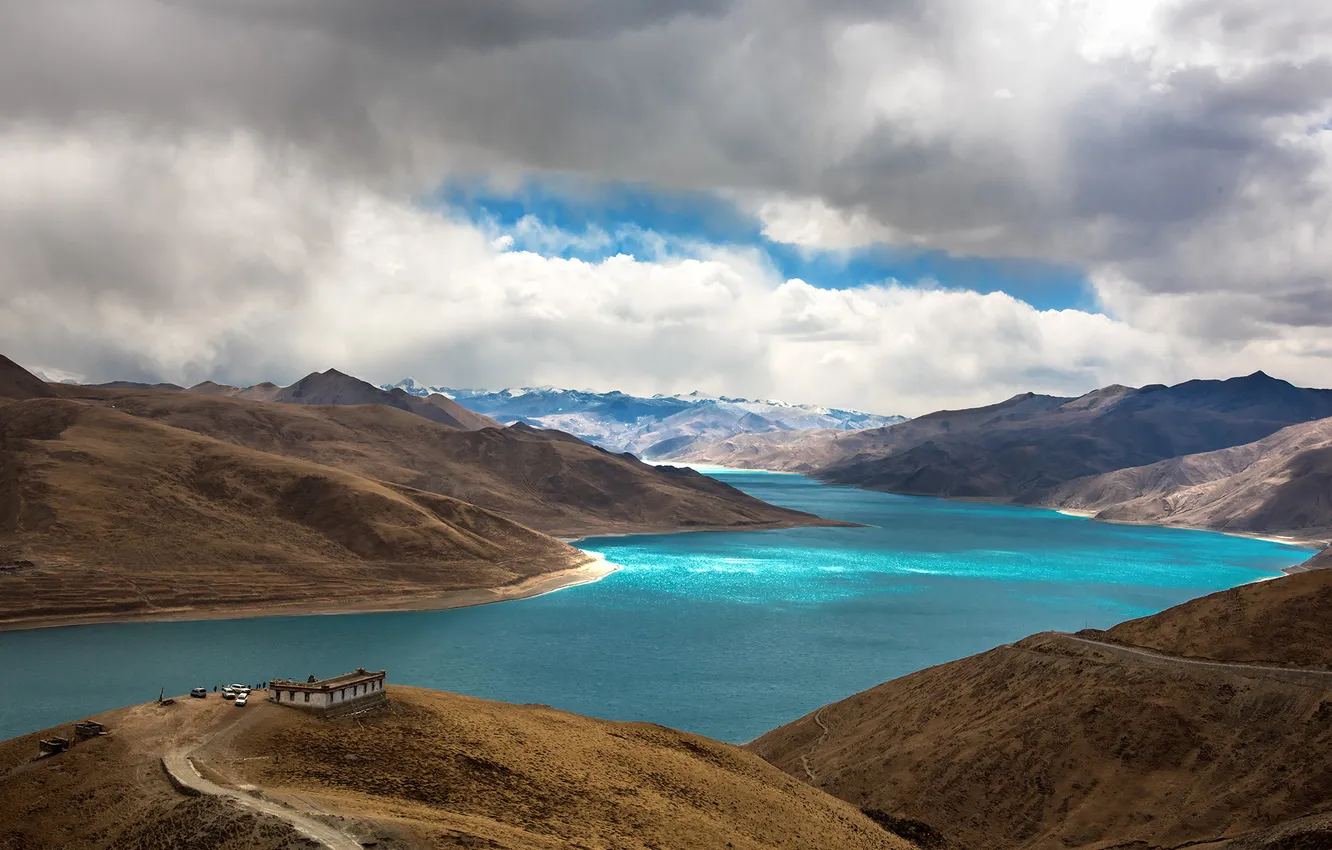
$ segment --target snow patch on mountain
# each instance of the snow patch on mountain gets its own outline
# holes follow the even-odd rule
[[[540,428],[562,430],[614,452],[629,451],[648,459],[678,453],[689,445],[709,442],[744,433],[815,429],[853,430],[882,427],[904,421],[906,417],[876,414],[774,400],[709,395],[698,391],[675,395],[633,396],[617,391],[601,392],[565,389],[549,386],[508,388],[496,391],[424,385],[409,377],[384,389],[397,388],[414,395],[442,394],[475,412],[485,414],[507,424],[521,422]]]

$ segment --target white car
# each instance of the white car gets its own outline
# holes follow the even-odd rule
[[[234,684],[229,685],[230,689],[235,693],[249,692],[250,688],[246,685],[238,684],[232,683]]]
[[[222,699],[227,700],[235,699],[237,695],[235,691],[230,687],[225,687],[222,692]]]
[[[247,702],[248,694],[242,694],[235,698],[235,707],[242,707],[246,706]]]

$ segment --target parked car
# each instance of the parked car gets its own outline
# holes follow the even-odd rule
[[[229,686],[233,692],[237,694],[243,693],[247,693],[251,690],[248,686],[241,684],[236,684],[234,683]]]
[[[191,698],[206,698],[207,694],[207,689],[203,687],[196,687],[191,689],[190,694]]]
[[[247,702],[248,694],[242,694],[235,698],[235,707],[242,707],[246,706]]]
[[[227,700],[231,700],[236,698],[236,693],[231,687],[227,687],[223,689],[222,695],[223,699]]]

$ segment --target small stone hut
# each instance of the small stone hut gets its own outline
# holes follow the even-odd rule
[[[328,679],[318,680],[312,676],[305,682],[277,679],[269,683],[269,700],[284,706],[313,712],[326,716],[354,712],[388,702],[384,691],[386,670],[368,671],[364,668],[357,668],[355,672],[345,674]]]

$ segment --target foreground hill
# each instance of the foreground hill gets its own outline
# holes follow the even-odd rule
[[[692,470],[654,467],[627,455],[613,455],[565,434],[520,426],[460,431],[381,405],[341,406],[296,406],[186,393],[63,387],[59,390],[68,396],[256,450],[298,458],[389,482],[448,496],[493,510],[544,532],[563,536],[716,528],[743,529],[823,523],[812,515],[770,505]]]
[[[1242,532],[1284,532],[1308,538],[1332,536],[1332,418],[1289,426],[1262,440],[1216,451],[1189,455],[1076,480],[1063,485],[1044,502],[1049,506],[1094,511],[1098,519],[1190,526]]]
[[[465,502],[297,459],[256,451],[107,408],[65,399],[37,398],[0,404],[0,565],[0,627],[58,621],[188,613],[194,616],[284,608],[447,607],[446,594],[495,588],[514,593],[535,591],[543,579],[587,566],[587,556],[517,523]],[[482,592],[470,602],[499,597]]]
[[[1107,631],[1111,639],[1183,656],[1233,662],[1287,663],[1300,666],[1332,668],[1332,578],[1332,569],[1313,569],[1278,580],[1248,584],[1186,602],[1154,616],[1124,622]],[[1326,550],[1313,560],[1316,567],[1332,559],[1332,551]]]
[[[1045,634],[884,683],[768,733],[747,746],[788,772],[854,804],[925,822],[959,846],[971,848],[1155,848],[1241,838],[1332,807],[1332,703],[1327,700],[1332,673],[1304,673],[1155,656],[1088,637]],[[1213,596],[1110,630],[1111,637],[1169,649],[1243,660],[1326,662],[1326,571],[1258,583]],[[1286,848],[1323,846],[1310,841],[1277,845]]]
[[[614,452],[629,451],[649,459],[671,459],[693,448],[737,435],[809,429],[846,430],[872,428],[900,422],[903,418],[779,401],[707,396],[696,392],[684,395],[641,397],[615,391],[601,393],[588,390],[572,390],[549,387],[514,388],[497,391],[455,389],[423,386],[410,378],[384,390],[402,390],[417,395],[441,394],[506,423],[521,422],[538,427],[564,431]]]
[[[886,832],[854,808],[792,779],[749,753],[719,742],[649,724],[600,721],[539,706],[516,706],[425,690],[390,686],[391,707],[347,720],[325,721],[262,701],[261,692],[242,710],[216,698],[137,706],[99,716],[111,735],[80,742],[67,752],[33,763],[39,737],[69,733],[69,726],[0,743],[0,846],[32,848],[145,848],[203,846],[234,850],[319,846],[298,834],[291,824],[314,822],[331,846],[490,848],[494,850],[555,850],[559,848],[655,848],[659,850],[830,850],[910,850],[911,844]],[[223,789],[250,788],[249,794],[184,796],[171,786],[159,764],[165,755],[180,763],[187,754],[200,774]]]

